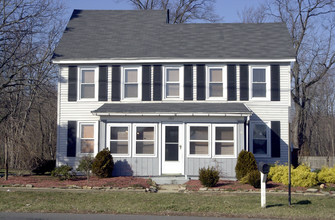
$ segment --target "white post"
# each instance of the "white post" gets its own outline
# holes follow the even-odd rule
[[[262,208],[266,208],[266,184],[267,174],[265,174],[261,172],[260,171],[261,177],[261,206]]]

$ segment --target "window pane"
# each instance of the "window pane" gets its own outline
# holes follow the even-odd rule
[[[215,146],[215,155],[234,155],[234,143],[216,143]]]
[[[208,140],[208,127],[190,127],[190,140]]]
[[[81,128],[82,128],[81,131],[81,138],[94,138],[94,126],[92,125],[82,125]]]
[[[126,70],[125,71],[125,80],[126,84],[128,82],[135,82],[139,81],[137,79],[138,75],[137,73],[137,69],[128,69]]]
[[[222,69],[210,69],[210,82],[222,82]]]
[[[216,127],[216,140],[234,140],[234,134],[233,127]]]
[[[166,144],[165,149],[165,161],[178,161],[178,155],[179,149],[177,148],[179,148],[178,144]]]
[[[167,69],[166,72],[166,80],[169,82],[179,82],[179,69]]]
[[[253,142],[253,153],[256,154],[267,154],[267,140],[260,140],[254,139]]]
[[[179,97],[179,84],[175,83],[168,83],[170,84],[166,84],[166,96],[169,97]]]
[[[254,124],[253,133],[253,138],[256,139],[266,139],[267,137],[267,126],[264,124]]]
[[[82,83],[94,83],[94,75],[95,71],[93,70],[82,70]]]
[[[93,153],[94,151],[94,140],[81,140],[81,153]]]
[[[165,142],[177,142],[178,144],[178,126],[166,126],[165,135]]]
[[[136,84],[128,84],[130,85],[125,85],[125,97],[128,98],[132,98],[136,97],[134,98],[138,97],[138,85]]]
[[[212,97],[222,97],[223,95],[223,87],[222,83],[210,83],[209,94],[210,92],[209,96]]]
[[[94,98],[95,96],[95,91],[94,84],[82,84],[81,87],[81,98]]]
[[[154,140],[154,127],[137,127],[137,134],[136,139],[139,140]]]
[[[208,142],[190,142],[190,154],[203,154],[207,155],[208,153]]]
[[[265,82],[265,76],[266,78],[265,70],[266,69],[253,69],[253,82]]]
[[[128,141],[111,141],[110,144],[110,150],[112,154],[128,154]]]
[[[264,83],[253,83],[253,97],[266,97],[266,84]]]
[[[128,127],[111,127],[110,130],[111,128],[110,132],[111,132],[110,134],[111,140],[128,140]]]
[[[154,142],[152,141],[146,141],[142,142],[138,141],[136,143],[136,154],[154,154]]]

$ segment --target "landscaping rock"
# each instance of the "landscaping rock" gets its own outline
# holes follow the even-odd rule
[[[92,189],[92,187],[90,186],[83,186],[82,189]]]
[[[22,185],[18,184],[14,184],[11,186],[16,187],[20,187]]]
[[[324,195],[330,195],[330,193],[326,191],[320,191],[320,193],[322,193]]]
[[[313,193],[317,193],[318,191],[318,189],[310,188],[306,190],[306,192]]]
[[[33,188],[33,185],[32,184],[28,184],[27,183],[26,188]]]
[[[93,190],[101,190],[103,188],[101,187],[92,187]]]
[[[303,191],[299,190],[294,191],[297,193],[303,193]]]
[[[208,191],[208,187],[201,187],[203,188],[199,188],[199,191]]]

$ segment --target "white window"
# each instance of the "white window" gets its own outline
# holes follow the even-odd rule
[[[79,67],[79,85],[78,87],[80,100],[97,100],[98,92],[98,68],[96,67]]]
[[[130,155],[130,128],[130,124],[108,124],[107,127],[107,145],[110,150],[112,155],[117,157],[117,156],[121,157],[121,156],[125,157],[129,157]]]
[[[134,133],[133,137],[134,143],[134,156],[155,157],[156,155],[157,136],[156,131],[156,127],[158,127],[154,124],[135,124],[133,129]]]
[[[168,67],[164,67],[164,99],[177,100],[183,99],[183,70],[181,66],[166,66]]]
[[[270,67],[256,66],[252,66],[251,69],[251,76],[250,91],[251,99],[264,99],[268,100],[270,96]]]
[[[252,123],[251,124],[251,147],[252,151],[255,156],[269,156],[271,155],[270,148],[270,128],[268,123],[260,122],[254,122]]]
[[[97,145],[96,140],[97,135],[96,132],[96,128],[95,130],[96,123],[90,122],[80,122],[79,125],[79,133],[78,137],[79,137],[78,149],[79,147],[78,152],[80,152],[80,154],[93,154],[95,151]]]
[[[192,156],[199,157],[210,157],[210,127],[209,125],[195,124],[189,124],[188,127],[188,154],[191,158]]]
[[[235,134],[236,136],[236,130],[235,132],[236,126],[234,125],[213,125],[212,133],[213,143],[214,144],[213,149],[213,153],[214,157],[236,157],[236,139]]]
[[[227,82],[226,78],[227,78],[226,70],[226,66],[222,67],[223,66],[211,66],[207,67],[207,77],[206,75],[207,82],[206,87],[207,99],[226,99],[227,94],[226,90],[227,86]]]
[[[140,100],[141,98],[141,68],[139,67],[123,67],[122,73],[122,99],[125,100]]]

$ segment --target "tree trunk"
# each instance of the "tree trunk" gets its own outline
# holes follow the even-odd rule
[[[8,168],[9,170],[8,163],[8,149],[7,138],[5,138],[5,145],[4,143],[5,149],[5,180],[8,180]]]

